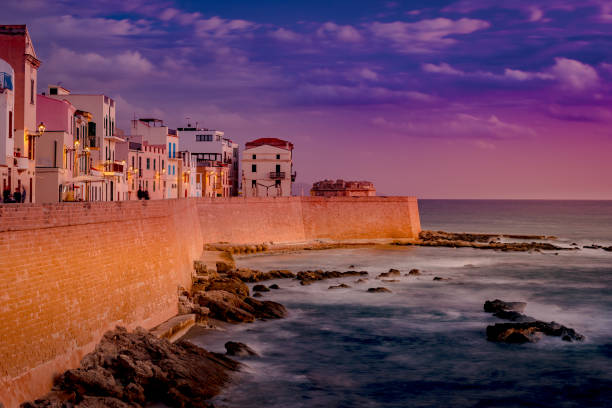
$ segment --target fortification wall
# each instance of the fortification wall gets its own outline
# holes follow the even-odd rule
[[[204,242],[209,243],[227,242],[237,244],[272,242],[298,242],[319,239],[348,240],[355,239],[404,238],[417,238],[420,229],[417,200],[413,197],[297,197],[242,198],[235,197],[222,199],[216,198],[203,198],[197,200],[201,228]]]
[[[316,239],[337,239],[416,238],[420,229],[416,199],[399,197],[322,198],[318,197],[194,199],[98,203],[75,203],[20,205],[0,205],[0,401],[8,408],[46,393],[51,386],[53,376],[68,368],[76,367],[83,356],[94,348],[104,332],[118,326],[151,328],[177,314],[177,286],[190,287],[193,261],[201,255],[203,243],[229,242],[233,243],[300,242]]]
[[[179,285],[189,287],[191,283],[192,262],[201,254],[202,240],[194,202],[189,200],[166,200],[162,201],[103,203],[81,203],[42,205],[0,205],[0,400],[7,407],[13,407],[26,400],[44,394],[49,390],[53,376],[69,367],[76,367],[83,355],[91,351],[104,333],[117,325],[151,328],[177,314],[177,289]]]

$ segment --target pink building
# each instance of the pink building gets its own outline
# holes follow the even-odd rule
[[[146,141],[144,141],[142,136],[128,136],[126,142],[118,143],[116,147],[116,152],[118,160],[126,161],[127,170],[128,200],[139,200],[138,191],[147,192],[149,199],[153,199],[176,198],[174,197],[167,197],[167,182],[166,178],[167,152],[165,144],[150,144]]]
[[[0,175],[3,189],[12,192],[16,189],[20,191],[26,191],[27,201],[34,202],[36,197],[35,176],[36,140],[39,134],[36,118],[36,99],[37,71],[41,63],[37,58],[34,48],[27,29],[25,25],[0,25],[0,58],[10,65],[15,72],[11,79],[14,102],[13,108],[9,113],[11,142],[2,145],[11,147],[13,151],[4,152],[7,157],[0,159]]]

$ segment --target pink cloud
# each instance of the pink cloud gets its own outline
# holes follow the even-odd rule
[[[323,38],[327,38],[331,37],[340,41],[349,43],[354,42],[359,42],[363,39],[361,35],[357,29],[352,26],[348,25],[339,25],[335,23],[331,22],[326,22],[318,29],[316,33],[318,37]]]
[[[447,63],[441,63],[437,65],[428,63],[422,65],[422,69],[426,72],[433,73],[449,75],[453,75],[462,76],[466,74],[462,71],[454,68]]]
[[[561,57],[555,58],[555,64],[550,71],[564,87],[575,90],[583,90],[595,87],[599,81],[599,77],[595,69],[589,65],[578,61]]]

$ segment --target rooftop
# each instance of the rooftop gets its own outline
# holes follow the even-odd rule
[[[292,143],[281,139],[275,138],[260,138],[253,141],[246,143],[246,149],[252,148],[265,145],[268,145],[288,150],[292,151],[294,147]]]

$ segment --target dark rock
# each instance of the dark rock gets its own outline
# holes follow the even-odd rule
[[[281,304],[276,302],[270,301],[260,301],[249,297],[245,299],[245,303],[251,306],[254,310],[254,314],[257,318],[262,319],[270,319],[283,318],[287,315],[287,311],[285,307]]]
[[[356,276],[364,276],[369,274],[365,271],[349,271],[345,272],[333,271],[328,271],[316,270],[314,271],[302,271],[297,273],[297,279],[300,280],[302,285],[307,285],[315,281],[329,279],[341,278],[345,277]]]
[[[370,288],[366,291],[369,293],[391,293],[391,290],[388,289],[383,287],[378,287],[374,288]]]
[[[368,279],[367,278],[363,279],[365,278],[361,278],[356,281],[355,282],[356,284],[363,283],[367,282]]]
[[[436,276],[436,277],[433,278],[433,281],[446,281],[450,280],[449,278],[445,278]]]
[[[119,327],[114,331],[106,333],[94,351],[83,358],[80,368],[69,370],[57,378],[52,391],[41,399],[23,404],[22,407],[104,407],[131,408],[160,403],[172,407],[209,407],[207,401],[218,393],[223,385],[229,381],[231,371],[237,371],[240,365],[224,356],[209,352],[189,342],[181,341],[174,344],[154,336],[142,329],[136,329],[132,334]]]
[[[270,290],[269,288],[264,285],[256,285],[253,287],[253,291],[256,292],[269,292]]]
[[[413,269],[409,271],[409,275],[421,275],[421,273],[419,269]]]
[[[241,280],[244,282],[258,282],[267,280],[289,278],[294,278],[297,276],[288,270],[272,270],[265,273],[257,270],[253,270],[246,268],[242,268],[226,272],[230,276]]]
[[[253,297],[258,298],[263,297],[262,293],[257,292],[257,293],[254,294]]]
[[[351,265],[350,264],[349,269],[354,269],[355,267],[355,265]]]
[[[485,301],[484,306],[484,311],[490,313],[494,313],[502,311],[514,311],[522,313],[526,306],[526,302],[506,302],[496,299],[492,301]]]
[[[335,286],[331,286],[327,289],[335,289],[350,288],[350,286],[345,284],[340,284]]]
[[[233,356],[241,357],[254,356],[259,356],[255,351],[245,344],[240,342],[234,342],[230,341],[225,343],[226,355]]]
[[[583,341],[585,337],[578,333],[573,329],[566,327],[554,322],[549,323],[537,320],[530,322],[504,323],[498,323],[487,327],[486,331],[488,340],[496,342],[522,343],[529,342],[537,342],[542,335],[555,336],[560,337],[565,341]]]
[[[382,273],[377,276],[377,279],[386,278],[397,276],[400,276],[400,271],[396,269],[390,269],[388,272]]]
[[[238,279],[234,278],[219,278],[210,282],[206,288],[207,291],[211,291],[220,290],[228,292],[233,293],[241,297],[245,297],[249,296],[249,290],[246,284],[242,281]]]
[[[275,284],[273,284],[268,287],[271,289],[277,290],[280,289],[279,285]]]

